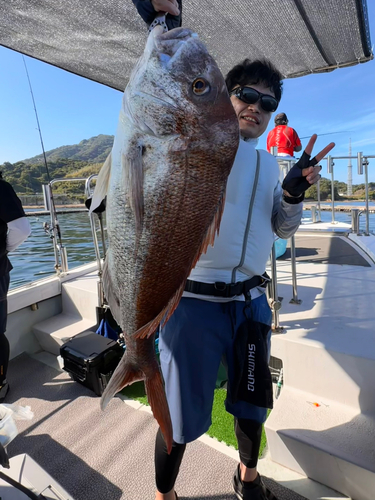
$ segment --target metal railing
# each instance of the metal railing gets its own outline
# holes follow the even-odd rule
[[[360,234],[360,224],[359,217],[362,212],[358,209],[352,209],[351,213],[352,221],[352,232],[358,235]]]
[[[85,186],[84,190],[86,197],[90,197],[92,193],[91,184],[92,180],[98,177],[96,173],[87,178],[75,178],[53,179],[47,185],[42,185],[45,210],[49,211],[51,220],[50,224],[44,222],[44,228],[52,240],[53,244],[55,259],[55,269],[58,274],[63,274],[67,273],[69,269],[68,264],[67,250],[63,242],[57,215],[57,211],[54,203],[52,191],[53,185],[57,183],[85,182]],[[94,248],[99,272],[101,277],[102,273],[102,269],[100,251],[95,222],[94,214],[92,212],[89,217],[90,221],[91,229],[94,244]],[[103,251],[105,256],[106,250],[106,246],[102,214],[97,214],[99,220],[102,244]]]
[[[365,176],[365,210],[351,209],[352,225],[351,229],[353,233],[360,235],[360,228],[359,217],[364,211],[366,214],[366,229],[364,235],[369,236],[369,196],[368,173],[369,159],[375,157],[371,155],[365,155],[361,152],[354,156],[328,156],[322,159],[327,160],[327,167],[328,171],[331,175],[332,218],[332,223],[335,224],[334,169],[334,160],[343,159],[357,159],[358,174],[362,175],[364,170]],[[284,328],[280,326],[279,315],[279,311],[281,308],[281,303],[278,296],[277,282],[276,250],[274,243],[271,253],[271,266],[272,282],[269,288],[270,302],[273,315],[273,332],[281,332]],[[292,282],[293,292],[293,296],[289,303],[300,305],[302,301],[298,297],[295,240],[294,235],[290,240]],[[271,152],[276,158],[278,162],[282,180],[297,160],[292,157],[277,156],[277,148],[271,148]],[[317,206],[312,208],[312,223],[321,222],[321,210],[320,181],[317,184]]]
[[[96,231],[95,219],[95,215],[92,211],[89,214],[91,228],[93,239],[94,246],[98,269],[98,288],[99,306],[103,307],[106,303],[104,295],[103,283],[102,276],[103,278],[102,258],[104,259],[106,252],[105,232],[103,220],[103,214],[100,212],[96,214],[99,221],[100,230],[102,243],[103,256],[100,255],[100,250],[97,236]],[[94,174],[86,179],[85,188],[85,193],[87,198],[91,198],[93,193],[91,186],[92,180],[97,179],[98,175]]]
[[[269,287],[270,305],[272,311],[273,323],[273,332],[278,333],[282,332],[283,328],[280,326],[279,317],[279,311],[281,307],[281,302],[278,296],[277,277],[276,258],[276,254],[275,243],[271,250],[271,275],[272,279]]]
[[[317,183],[317,204],[318,214],[318,218],[317,222],[321,222],[321,201],[320,184],[320,179]]]
[[[98,267],[101,271],[101,258],[98,240],[96,233],[96,230],[94,213],[91,212],[89,216],[92,232],[96,258],[98,263]],[[87,198],[91,198],[93,192],[91,186],[91,182],[99,176],[96,173],[85,179],[85,194]],[[99,222],[101,235],[102,245],[104,257],[106,253],[106,247],[104,229],[102,212],[95,215],[97,215]]]
[[[330,156],[330,155],[323,159],[327,160],[327,169],[328,173],[331,173],[332,211],[332,223],[335,223],[334,198],[334,160],[340,160],[351,159],[357,160],[357,172],[359,176],[365,174],[365,210],[360,213],[365,213],[366,221],[366,228],[364,233],[365,237],[370,235],[369,222],[369,188],[368,173],[369,159],[374,159],[375,157],[374,155],[364,155],[361,151],[355,156]]]
[[[279,316],[279,311],[281,308],[281,302],[278,297],[277,282],[276,250],[274,243],[271,253],[271,266],[272,282],[270,292],[269,291],[272,312],[273,316],[273,329],[274,333],[279,333],[284,330],[280,325]],[[293,296],[289,303],[300,305],[302,301],[298,297],[297,275],[296,264],[295,241],[294,235],[290,238],[291,260]],[[282,180],[297,161],[295,158],[291,157],[276,156],[280,170],[280,180]],[[277,148],[272,148],[271,154],[275,154]]]

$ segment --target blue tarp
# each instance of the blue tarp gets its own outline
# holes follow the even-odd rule
[[[102,336],[110,339],[116,341],[118,341],[118,336],[117,332],[113,329],[105,319],[102,319],[96,333]]]

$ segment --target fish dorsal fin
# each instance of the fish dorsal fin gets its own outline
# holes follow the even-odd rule
[[[206,252],[209,245],[213,246],[216,235],[218,235],[223,212],[225,203],[225,190],[224,190],[218,205],[217,210],[215,214],[212,222],[208,229],[206,234],[198,251],[195,257],[193,262],[192,269],[194,268],[200,257],[202,253]]]
[[[109,271],[108,264],[109,253],[108,252],[103,266],[103,284],[104,294],[111,311],[113,317],[120,326],[121,324],[121,319],[120,302],[115,292],[115,288]]]
[[[108,189],[110,177],[112,158],[111,152],[107,157],[102,167],[101,168],[98,176],[94,193],[90,207],[90,213],[92,213],[95,208],[99,207],[99,206],[106,196]]]
[[[142,156],[143,152],[143,146],[137,142],[132,149],[127,152],[127,155],[123,154],[121,156],[122,167],[124,171],[125,177],[126,188],[129,199],[129,203],[134,215],[137,235],[139,235],[142,229],[143,223],[144,208],[143,185],[143,160]]]

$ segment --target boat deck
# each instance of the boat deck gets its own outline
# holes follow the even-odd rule
[[[373,444],[375,428],[375,393],[373,379],[375,364],[374,310],[375,292],[375,281],[373,252],[366,254],[358,243],[343,235],[300,232],[296,235],[296,268],[298,280],[298,304],[291,300],[293,296],[293,285],[290,254],[277,261],[278,296],[283,298],[280,313],[281,331],[272,337],[271,355],[283,363],[283,388],[271,414],[265,425],[270,454],[274,461],[314,479],[355,499],[373,500],[375,488],[375,454]],[[375,238],[362,236],[362,245],[373,245]]]
[[[300,233],[296,237],[296,258],[297,262],[309,262],[313,263],[345,265],[354,266],[371,267],[371,263],[349,239],[343,236],[332,234],[320,235],[314,234],[313,237],[309,234]],[[279,261],[285,261],[290,260],[291,255],[290,248],[290,242],[289,240],[285,254],[279,258]]]
[[[23,354],[12,360],[9,369],[9,378],[12,383],[7,402],[30,406],[35,415],[33,421],[17,421],[19,435],[8,446],[9,457],[26,453],[40,465],[76,500],[126,500],[154,500],[154,442],[157,425],[151,414],[142,407],[136,410],[117,397],[113,400],[105,412],[99,409],[99,398],[83,386],[71,380],[68,375]],[[237,461],[198,440],[188,446],[177,482],[176,489],[181,500],[193,499],[212,500],[235,500],[231,484],[232,477]],[[304,500],[304,498],[269,479],[264,479],[279,500]]]
[[[375,412],[372,375],[375,364],[372,305],[375,299],[374,260],[362,250],[358,241],[352,241],[342,232],[318,233],[305,231],[297,233],[296,242],[299,305],[289,303],[292,293],[290,252],[277,262],[279,295],[284,297],[280,318],[284,331],[273,336],[272,355],[284,361],[284,386],[267,423],[271,458],[259,460],[259,471],[279,500],[296,500],[345,497],[305,477],[315,477],[321,484],[330,484],[329,478],[319,476],[321,470],[333,471],[333,466],[319,467],[319,474],[305,467],[304,461],[322,440],[325,447],[329,443],[328,457],[335,451],[344,457],[345,447],[350,445],[350,468],[373,463],[374,455],[366,428],[372,429],[372,416]],[[19,434],[8,448],[10,458],[26,452],[73,496],[69,500],[101,500],[105,499],[154,500],[154,443],[157,425],[149,409],[136,402],[115,398],[104,413],[100,411],[98,396],[73,380],[65,373],[54,368],[57,359],[47,352],[31,356],[23,354],[11,360],[9,371],[11,390],[7,402],[30,406],[36,417],[30,422],[18,422]],[[180,499],[235,500],[231,482],[239,454],[233,449],[208,437],[204,436],[188,446],[176,486]],[[96,296],[96,272],[85,273],[64,282],[61,290],[74,300],[73,290],[78,293],[78,298]],[[314,446],[292,453],[299,463],[284,462],[283,457],[273,456],[271,443],[277,439],[289,443],[291,432],[299,447],[304,439],[311,438]],[[309,421],[305,420],[312,411],[308,401],[320,401],[319,420],[314,413]],[[330,487],[343,492],[340,481]],[[321,457],[308,461],[319,466]],[[353,475],[353,485],[358,483]]]

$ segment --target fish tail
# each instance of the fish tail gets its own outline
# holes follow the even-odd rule
[[[145,386],[147,395],[153,414],[159,425],[167,447],[168,454],[172,451],[173,435],[172,426],[169,409],[162,378],[159,368],[157,366],[157,371],[153,372],[152,376],[147,376],[145,380]]]
[[[162,377],[159,367],[155,359],[150,364],[150,360],[144,367],[137,362],[133,362],[131,357],[125,352],[120,362],[112,376],[102,396],[100,405],[102,410],[104,410],[112,398],[121,390],[125,387],[137,381],[144,380],[147,397],[153,413],[159,425],[167,446],[168,455],[172,449],[173,436],[172,425]]]
[[[102,395],[100,405],[102,410],[104,410],[108,404],[111,399],[120,391],[125,387],[137,381],[144,380],[145,376],[143,371],[137,366],[131,362],[126,352],[125,352],[119,364],[113,374],[106,388]]]

